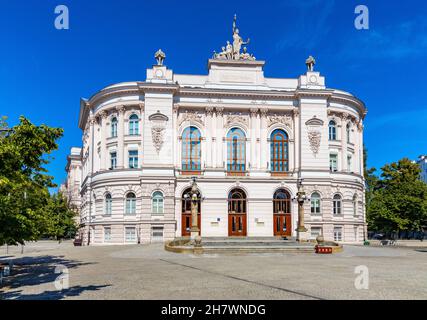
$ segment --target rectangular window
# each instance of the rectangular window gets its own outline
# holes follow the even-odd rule
[[[152,229],[152,242],[162,242],[163,240],[163,234],[164,228],[161,226],[153,226]]]
[[[314,214],[320,214],[320,199],[318,198],[312,198],[311,201],[311,213]]]
[[[138,151],[136,150],[130,150],[128,151],[129,157],[129,168],[138,168]]]
[[[352,172],[352,157],[353,156],[349,155],[347,157],[347,164],[348,172]]]
[[[338,159],[338,155],[336,154],[330,154],[330,171],[334,172],[338,171],[338,165],[337,167]]]
[[[136,240],[136,231],[135,227],[126,227],[125,230],[125,241],[128,242],[135,242]]]
[[[116,169],[117,165],[117,153],[115,152],[111,152],[110,155],[110,169]]]
[[[134,198],[129,198],[127,199],[126,200],[126,214],[135,214],[136,212],[136,199]]]
[[[320,227],[311,227],[311,237],[312,239],[316,239],[318,235],[319,236],[322,235],[322,228]]]
[[[342,227],[334,227],[334,241],[342,241]]]
[[[109,227],[104,227],[104,241],[107,242],[111,240],[111,228]]]

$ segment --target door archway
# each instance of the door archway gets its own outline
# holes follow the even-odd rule
[[[228,232],[229,236],[247,236],[247,197],[245,192],[242,189],[236,188],[229,192],[228,199]]]
[[[182,236],[190,236],[191,234],[191,223],[192,219],[191,214],[191,187],[185,190],[182,195],[181,202],[181,232]],[[198,190],[198,199],[197,203],[198,211],[198,218],[199,236],[201,233],[201,203],[200,199],[201,199],[200,193]]]
[[[292,236],[291,207],[291,197],[288,191],[284,189],[279,189],[274,193],[273,200],[273,228],[274,228],[273,232],[274,236]]]

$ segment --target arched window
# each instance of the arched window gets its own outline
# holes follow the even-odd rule
[[[319,193],[316,192],[311,195],[311,213],[314,214],[319,214],[321,211],[321,198],[319,194]]]
[[[351,132],[350,123],[347,123],[346,127],[346,131],[347,143],[350,143],[351,141]]]
[[[131,192],[126,195],[126,214],[135,214],[136,212],[136,198],[135,194]]]
[[[191,213],[191,199],[192,195],[191,188],[187,188],[183,193],[182,198],[182,213]],[[197,203],[198,213],[202,212],[201,211],[200,199],[201,199],[200,193],[198,190],[197,195],[198,200]]]
[[[357,216],[358,214],[357,196],[357,195],[356,193],[353,197],[353,210],[354,216]]]
[[[333,214],[336,215],[341,215],[342,209],[342,205],[341,196],[337,194],[333,196]]]
[[[113,117],[111,121],[111,137],[117,137],[117,128],[118,122],[116,117]]]
[[[273,199],[273,210],[274,214],[279,214],[290,213],[291,211],[290,212],[291,199],[289,194],[286,190],[282,189],[278,189],[274,194]]]
[[[246,162],[246,138],[244,133],[241,129],[237,128],[231,128],[227,135],[227,171],[232,174],[243,174],[246,170],[246,166],[245,168]]]
[[[157,191],[153,193],[152,200],[152,213],[155,214],[163,214],[164,212],[164,198],[162,193],[163,192]]]
[[[110,193],[107,193],[105,197],[105,215],[111,215],[112,211],[112,197]]]
[[[195,127],[192,126],[185,129],[182,136],[182,171],[201,171],[201,135],[199,130]]]
[[[139,119],[138,115],[134,114],[132,114],[129,118],[129,135],[138,135],[139,133]]]
[[[284,172],[288,171],[288,136],[285,131],[279,129],[272,131],[271,138],[270,146],[271,160],[271,172]]]
[[[329,140],[332,141],[337,140],[337,134],[336,125],[335,121],[331,120],[329,123]]]
[[[247,212],[246,209],[246,195],[244,191],[240,189],[234,189],[229,193],[228,198],[228,209],[229,213],[238,214],[243,214]]]

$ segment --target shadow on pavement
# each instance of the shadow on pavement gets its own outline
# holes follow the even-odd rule
[[[93,285],[85,286],[76,286],[61,290],[46,291],[38,294],[24,294],[20,288],[28,286],[36,286],[51,283],[53,288],[55,281],[60,276],[64,267],[69,270],[80,266],[94,264],[91,262],[83,262],[65,259],[61,256],[55,256],[47,255],[35,257],[25,257],[14,259],[9,259],[0,258],[0,264],[6,265],[12,260],[13,264],[11,275],[3,279],[3,288],[0,287],[0,299],[61,299],[68,296],[79,296],[83,291],[94,290],[99,290],[110,285],[95,286]]]

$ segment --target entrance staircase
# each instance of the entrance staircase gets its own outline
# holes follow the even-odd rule
[[[190,242],[190,240],[187,236],[182,238],[178,238],[166,244],[165,249],[169,251],[184,253],[193,253],[214,254],[218,253],[227,254],[273,253],[315,253],[314,243],[306,242],[298,242],[293,238],[284,239],[279,237],[228,237],[224,238],[220,237],[202,237],[201,247],[195,248]]]

